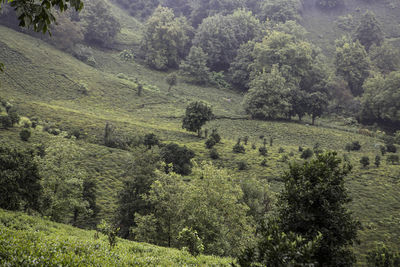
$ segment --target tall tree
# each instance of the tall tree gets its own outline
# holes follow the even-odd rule
[[[200,136],[200,132],[201,128],[207,121],[211,120],[214,116],[212,112],[212,109],[207,105],[205,103],[196,101],[189,104],[186,109],[185,116],[183,119],[182,124],[182,128],[186,129],[189,131],[194,132],[198,132],[199,138]]]
[[[178,67],[181,59],[184,58],[187,53],[190,41],[189,37],[192,31],[192,30],[184,17],[175,18],[173,11],[168,8],[159,6],[154,12],[152,16],[147,20],[141,45],[146,62],[151,67],[160,70],[165,70],[169,68],[174,68]]]
[[[351,213],[346,206],[351,200],[345,187],[345,178],[351,170],[351,166],[347,164],[341,165],[341,161],[335,152],[328,152],[319,155],[314,159],[301,164],[295,163],[290,166],[290,170],[286,172],[283,178],[285,184],[284,189],[280,197],[280,203],[279,210],[281,227],[286,232],[292,232],[300,235],[311,241],[320,234],[322,234],[322,238],[313,258],[317,261],[320,266],[351,266],[355,260],[355,258],[350,247],[357,238],[357,232],[360,223],[353,219]]]
[[[180,68],[180,73],[184,78],[187,82],[200,85],[206,85],[210,80],[210,71],[207,65],[207,56],[201,48],[194,46],[192,46],[188,55],[184,61],[180,65],[179,70]]]
[[[21,151],[7,147],[3,145],[0,145],[0,207],[5,209],[14,210],[23,210],[30,209],[39,210],[39,198],[42,192],[42,188],[40,184],[40,178],[36,161],[34,159],[34,151]]]
[[[357,40],[365,47],[366,51],[369,51],[370,47],[374,44],[380,46],[384,40],[384,36],[380,24],[376,18],[375,14],[371,11],[367,11],[361,18],[360,23],[356,30],[354,37]]]
[[[363,87],[362,86],[365,80],[369,75],[370,65],[370,61],[366,52],[364,48],[358,40],[354,42],[345,38],[340,39],[336,43],[336,53],[335,57],[336,73],[344,78],[345,82],[346,80],[351,91],[354,96],[358,96],[362,95],[363,91]]]

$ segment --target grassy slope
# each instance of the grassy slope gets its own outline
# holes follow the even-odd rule
[[[201,255],[193,258],[189,253],[175,249],[164,248],[142,243],[133,242],[121,239],[117,239],[117,246],[112,249],[109,248],[107,237],[101,234],[96,239],[94,231],[87,231],[61,224],[15,212],[8,212],[0,209],[0,266],[31,266],[35,265],[42,266],[230,266],[232,259]]]
[[[101,142],[105,122],[110,121],[121,131],[134,134],[153,132],[157,134],[164,140],[185,144],[196,151],[197,160],[208,160],[208,152],[204,147],[204,141],[197,138],[181,129],[181,117],[187,104],[193,100],[203,100],[212,105],[217,116],[240,117],[245,116],[241,107],[242,96],[232,92],[209,88],[197,87],[181,83],[168,94],[167,86],[164,81],[167,74],[150,70],[137,63],[124,63],[120,61],[116,51],[95,51],[95,57],[98,64],[97,70],[69,56],[38,40],[0,26],[0,60],[6,64],[6,74],[0,75],[1,95],[17,104],[22,113],[30,116],[35,115],[43,119],[57,123],[62,129],[81,128],[88,132],[87,142],[80,141],[77,145],[83,146],[87,152],[87,161],[88,173],[99,180],[99,202],[102,209],[101,217],[110,217],[115,207],[115,197],[121,185],[121,179],[132,157],[130,153],[94,144]],[[400,171],[398,166],[387,165],[383,160],[381,168],[360,169],[358,162],[362,155],[369,155],[372,160],[379,152],[375,145],[380,143],[379,140],[354,133],[355,129],[344,131],[295,123],[277,122],[264,122],[244,120],[220,119],[207,124],[206,128],[218,127],[224,142],[216,146],[222,158],[214,163],[231,169],[239,177],[256,176],[269,182],[275,191],[279,191],[282,185],[277,177],[287,168],[287,163],[280,161],[284,153],[291,160],[299,160],[298,146],[311,147],[317,142],[325,149],[333,149],[344,155],[343,147],[350,141],[359,140],[363,147],[362,152],[350,153],[350,159],[356,167],[353,175],[349,178],[348,185],[354,200],[351,207],[355,214],[362,222],[365,227],[360,233],[361,245],[356,248],[358,254],[365,254],[367,248],[373,248],[373,241],[386,241],[395,246],[399,247],[400,230],[397,225],[400,219],[400,200],[398,195]],[[269,150],[267,167],[259,166],[262,160],[257,151],[251,149],[250,144],[256,143],[258,148],[261,144],[260,135],[273,136],[274,144]],[[128,44],[137,45],[138,25],[124,17],[126,25],[135,25],[130,28],[124,28],[118,42],[124,47]],[[249,136],[249,144],[244,155],[233,154],[232,149],[237,137]],[[11,131],[0,131],[1,140],[25,147],[18,139],[18,128]],[[145,84],[144,97],[137,97],[134,82],[116,77],[120,72],[132,80],[137,77]],[[51,136],[36,129],[30,143],[45,142]],[[237,171],[237,163],[241,160],[246,160],[251,168],[246,171]],[[81,84],[86,84],[89,89],[89,95],[82,95],[79,91]],[[286,150],[283,154],[277,153],[280,146]]]

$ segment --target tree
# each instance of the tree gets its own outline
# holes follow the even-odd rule
[[[169,93],[171,89],[171,88],[177,84],[177,75],[174,73],[169,74],[166,78],[166,81],[169,86],[168,91]]]
[[[400,253],[394,251],[389,248],[384,244],[378,244],[374,250],[368,252],[367,256],[367,260],[368,266],[373,267],[391,267],[400,266]]]
[[[173,173],[165,174],[159,173],[158,178],[153,184],[147,198],[154,207],[150,215],[141,218],[142,222],[133,232],[141,234],[141,240],[148,240],[153,243],[166,246],[180,247],[179,233],[185,228],[196,231],[204,246],[205,254],[224,255],[234,255],[244,248],[252,230],[251,222],[246,215],[248,208],[242,201],[243,194],[240,186],[235,183],[233,178],[226,170],[217,168],[209,164],[204,164],[194,168],[190,182],[184,182],[181,176]]]
[[[174,143],[170,143],[162,148],[160,154],[166,165],[165,169],[168,173],[170,171],[169,164],[172,164],[172,171],[179,174],[184,175],[189,175],[191,172],[192,165],[191,159],[194,158],[195,154],[192,150],[189,149],[185,146],[182,147]]]
[[[369,75],[370,63],[369,59],[365,50],[358,40],[354,42],[346,39],[347,38],[343,38],[336,42],[336,53],[335,57],[336,73],[344,78],[345,82],[346,80],[351,91],[354,96],[359,96],[363,94],[363,84],[365,80]]]
[[[368,156],[363,156],[360,160],[361,165],[362,163],[363,168],[365,168],[370,165],[370,161]]]
[[[66,138],[62,135],[54,137],[48,142],[44,157],[36,157],[39,164],[39,172],[42,178],[41,183],[43,190],[42,200],[43,206],[43,214],[50,217],[53,221],[76,224],[78,216],[87,214],[91,212],[88,201],[83,198],[83,184],[87,175],[85,170],[78,165],[82,157],[83,149],[75,144],[72,140]]]
[[[323,94],[319,92],[314,92],[316,93],[313,93],[308,96],[307,105],[307,112],[312,118],[312,125],[314,125],[315,121],[316,118],[321,116],[325,110],[327,106],[328,102],[327,97]]]
[[[383,33],[381,29],[381,26],[376,17],[374,13],[368,10],[361,18],[360,23],[356,30],[354,37],[357,40],[365,47],[366,51],[369,51],[371,46],[374,44],[380,46],[384,39]]]
[[[192,46],[188,55],[184,61],[180,64],[179,68],[181,74],[187,82],[200,85],[204,85],[209,83],[211,74],[209,69],[207,66],[207,56],[201,48],[194,46]]]
[[[313,257],[312,258],[321,266],[347,266],[352,264],[355,260],[353,253],[349,248],[356,239],[359,226],[359,222],[353,219],[352,215],[345,205],[351,201],[345,186],[345,178],[351,170],[351,166],[346,163],[341,166],[341,159],[339,159],[336,152],[328,152],[317,155],[313,160],[301,164],[294,163],[290,165],[290,169],[282,177],[285,183],[283,191],[280,196],[280,201],[279,210],[281,229],[285,232],[292,232],[302,236],[310,241],[320,234],[323,235]]]
[[[0,0],[0,8],[2,3],[8,3],[16,12],[18,14],[19,26],[28,28],[33,25],[33,31],[46,33],[50,29],[50,25],[56,22],[56,18],[53,12],[58,9],[61,12],[66,11],[70,7],[74,8],[76,11],[80,11],[83,7],[83,1],[79,0],[57,0],[51,1],[43,0],[35,2],[25,0],[13,1]]]
[[[205,103],[196,101],[189,104],[186,109],[185,116],[183,119],[182,124],[182,128],[192,132],[197,132],[199,137],[200,137],[200,132],[201,128],[207,121],[212,120],[214,116],[212,112],[212,109],[207,105]]]
[[[364,86],[365,92],[361,99],[361,109],[360,116],[362,121],[370,123],[379,122],[395,124],[400,121],[399,113],[400,107],[400,95],[398,89],[400,85],[400,71],[391,72],[391,73],[385,77],[380,74],[376,74],[365,81]]]
[[[374,66],[384,73],[387,74],[400,68],[400,50],[396,47],[387,42],[383,42],[383,44],[379,46],[375,45],[370,46],[369,55]]]
[[[253,54],[255,43],[254,41],[249,41],[249,42],[242,44],[238,50],[235,58],[230,65],[229,71],[230,77],[230,81],[234,86],[242,91],[247,91],[249,88],[250,79],[251,65],[254,61]]]
[[[154,151],[145,149],[144,151],[138,150],[135,157],[125,173],[125,178],[123,182],[123,189],[119,192],[118,205],[116,219],[120,230],[119,234],[124,238],[130,237],[130,228],[136,226],[136,214],[140,214],[145,215],[151,210],[152,206],[143,196],[149,192],[151,185],[156,179],[155,171],[158,165],[160,159],[158,154]]]
[[[39,211],[40,207],[39,202],[39,198],[42,192],[42,188],[40,184],[40,177],[37,164],[34,159],[34,151],[25,151],[14,149],[4,146],[0,146],[0,207],[4,209],[15,210],[22,210],[33,209]]]
[[[175,68],[179,66],[180,60],[186,56],[190,40],[189,36],[191,35],[192,29],[188,24],[185,17],[175,18],[173,11],[168,8],[159,6],[154,12],[152,16],[148,19],[146,23],[141,46],[143,51],[146,63],[151,67],[160,70],[165,70],[169,68]]]
[[[227,70],[234,59],[241,44],[244,44],[258,36],[261,32],[261,25],[259,20],[254,17],[252,13],[244,10],[237,10],[232,14],[224,16],[220,14],[204,19],[204,20],[199,27],[193,40],[193,45],[202,48],[207,55],[207,64],[212,71],[223,71]]]
[[[244,99],[244,105],[246,112],[254,118],[263,119],[275,119],[281,117],[286,117],[290,110],[290,105],[288,96],[292,85],[287,83],[281,72],[279,70],[277,65],[273,65],[271,72],[263,72],[251,81],[250,88]]]
[[[120,32],[121,26],[117,19],[113,16],[108,5],[102,0],[91,0],[86,2],[87,5],[81,14],[81,16],[84,21],[86,25],[84,32],[84,37],[86,42],[92,44],[101,46],[108,47],[112,44],[117,34]]]
[[[300,1],[296,0],[271,0],[267,1],[264,1],[261,8],[263,17],[263,20],[269,19],[276,23],[284,23],[289,20],[299,20],[300,18],[299,13],[301,5],[300,6]]]

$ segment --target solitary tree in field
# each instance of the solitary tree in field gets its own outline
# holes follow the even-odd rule
[[[211,108],[205,104],[206,103],[196,101],[189,104],[186,109],[186,113],[184,119],[183,117],[183,121],[182,128],[192,132],[197,132],[200,138],[200,135],[201,127],[208,121],[212,119],[214,115],[213,114]]]
[[[171,90],[173,86],[177,85],[177,75],[174,73],[169,74],[166,78],[166,81],[169,86],[168,88],[168,92],[170,92],[170,90]]]
[[[300,235],[311,241],[317,236],[322,234],[322,238],[319,245],[314,253],[313,258],[321,266],[351,266],[355,259],[350,247],[357,238],[357,231],[360,223],[353,219],[351,213],[346,206],[351,200],[345,187],[345,178],[351,170],[351,166],[347,164],[342,165],[341,161],[338,157],[336,152],[328,152],[319,155],[313,160],[299,164],[294,164],[290,166],[290,170],[283,176],[285,186],[280,198],[280,205],[279,210],[281,227],[284,232],[292,232]]]

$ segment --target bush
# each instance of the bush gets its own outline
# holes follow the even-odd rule
[[[235,144],[233,148],[233,152],[236,153],[245,153],[245,149],[243,145],[242,146],[239,142]]]
[[[204,251],[204,247],[202,243],[202,241],[199,237],[196,230],[194,230],[191,228],[186,228],[186,227],[180,232],[179,233],[178,237],[178,241],[180,244],[181,248],[188,250],[188,252],[194,256],[198,255]]]
[[[214,148],[210,150],[210,158],[215,160],[220,158],[220,156],[218,152],[215,148]]]
[[[388,144],[386,146],[386,151],[390,153],[396,153],[397,151],[397,150],[396,146],[392,143]]]
[[[28,141],[31,135],[31,131],[27,129],[23,129],[19,132],[21,133],[19,134],[22,141]]]
[[[388,155],[386,160],[388,164],[389,163],[393,165],[396,164],[399,164],[399,156],[397,155]]]
[[[392,250],[384,245],[385,244],[380,244],[373,250],[368,252],[367,257],[368,266],[381,267],[391,267],[400,266],[400,253]]]
[[[376,167],[379,167],[380,165],[381,157],[378,155],[376,155],[374,164],[375,164]]]
[[[387,150],[386,152],[386,147],[384,146],[380,146],[380,149],[382,156],[386,154]]]
[[[363,156],[360,160],[360,162],[364,168],[365,168],[370,165],[370,161],[368,156]]]
[[[303,150],[303,147],[299,146],[298,150],[299,152],[303,152],[304,148]]]
[[[249,166],[247,162],[245,161],[239,161],[238,164],[238,170],[245,170],[249,169]]]
[[[172,164],[174,172],[183,175],[187,175],[191,173],[192,164],[190,159],[194,158],[195,154],[192,150],[189,149],[185,146],[182,147],[175,143],[171,143],[161,148],[161,157],[167,165]],[[168,173],[168,166],[166,170]]]
[[[354,141],[354,142],[346,144],[346,148],[345,146],[346,151],[350,152],[351,151],[359,151],[361,149],[361,145],[360,145],[359,141]]]
[[[260,165],[264,167],[268,166],[267,165],[267,161],[265,158],[261,161]]]
[[[254,151],[256,149],[256,145],[254,144],[253,143],[251,147]]]
[[[39,123],[39,119],[36,117],[32,117],[31,119],[30,117],[31,125],[32,128],[36,128]]]
[[[150,148],[151,150],[152,146],[159,145],[160,142],[158,138],[155,134],[151,133],[150,134],[146,134],[144,137],[144,145],[148,147],[149,150]]]
[[[133,62],[134,60],[134,53],[133,55],[132,51],[128,50],[124,50],[120,52],[119,56],[122,61],[129,62]]]
[[[207,139],[205,143],[206,148],[209,149],[213,148],[215,146],[216,142],[214,138],[211,137]]]
[[[4,116],[0,116],[0,123],[4,129],[7,129],[13,126],[12,121],[8,115],[2,115]]]
[[[300,158],[304,159],[308,159],[312,157],[314,153],[310,148],[307,148],[307,149],[303,151],[300,157]]]
[[[284,153],[285,152],[284,148],[280,147],[278,150],[278,153]]]
[[[210,137],[211,138],[213,138],[214,139],[216,143],[220,143],[221,139],[221,137],[217,131],[217,129],[213,129],[211,134]]]
[[[259,152],[261,156],[266,156],[268,151],[267,150],[265,146],[261,146],[259,149]]]
[[[12,109],[8,110],[8,115],[11,120],[12,124],[12,125],[17,124],[19,123],[20,119],[20,117],[16,110],[14,108],[10,108]]]

